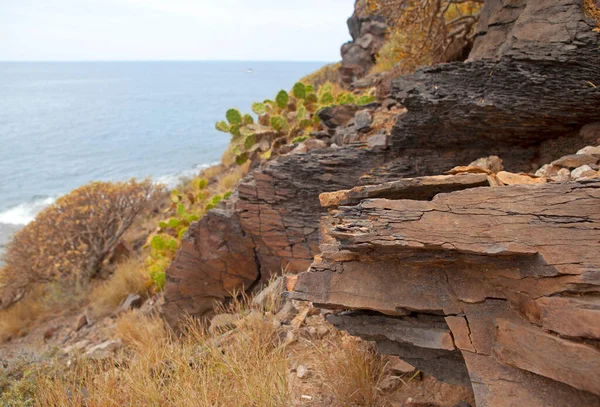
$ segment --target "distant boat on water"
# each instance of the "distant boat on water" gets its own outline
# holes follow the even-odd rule
[[[254,70],[250,68],[249,67],[246,71],[247,74],[253,74],[254,72]]]

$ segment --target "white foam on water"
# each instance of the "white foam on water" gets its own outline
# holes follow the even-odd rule
[[[173,189],[184,180],[192,178],[198,175],[202,170],[220,163],[215,162],[214,163],[198,165],[191,169],[186,170],[176,173],[162,176],[157,178],[155,181],[156,184],[161,184],[165,185],[169,189]]]
[[[31,200],[31,201],[14,206],[0,213],[0,224],[24,226],[33,221],[38,213],[48,206],[56,202],[56,197],[45,197]],[[155,184],[162,184],[171,189],[175,188],[178,184],[187,179],[197,176],[202,170],[219,163],[197,165],[193,168],[176,173],[166,175],[159,177],[155,180]]]
[[[52,197],[47,197],[45,198],[38,198],[26,203],[19,204],[0,213],[0,223],[11,225],[26,225],[32,221],[39,212],[56,201],[56,198]]]

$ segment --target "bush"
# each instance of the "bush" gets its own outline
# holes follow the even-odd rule
[[[148,208],[160,191],[148,180],[141,182],[132,181],[116,183],[104,182],[94,182],[81,187],[62,197],[54,204],[41,212],[36,219],[16,234],[8,246],[3,259],[7,263],[0,276],[0,284],[6,289],[21,291],[28,289],[33,283],[47,283],[56,281],[67,284],[82,286],[95,277],[112,255],[123,235],[132,224],[137,215]]]
[[[395,68],[394,75],[415,71],[418,67],[435,63],[453,60],[460,54],[463,47],[472,42],[483,0],[466,0],[462,1],[442,0],[419,1],[415,0],[367,0],[367,4],[372,12],[385,17],[389,26],[388,40],[380,50],[377,57],[377,63],[374,72],[383,72]]]

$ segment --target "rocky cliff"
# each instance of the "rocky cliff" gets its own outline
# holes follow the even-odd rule
[[[344,83],[349,84],[367,74],[371,68],[375,65],[375,56],[384,43],[388,27],[383,17],[374,15],[368,12],[367,0],[356,0],[355,5],[355,10],[352,16],[348,19],[347,23],[352,40],[344,44],[341,48],[341,54],[342,58],[340,70],[341,78]]]
[[[280,156],[255,170],[244,180],[232,198],[192,226],[184,239],[182,248],[167,273],[165,314],[173,321],[184,311],[199,316],[211,311],[213,302],[227,297],[233,288],[250,287],[275,273],[304,271],[318,252],[318,224],[323,211],[317,198],[320,193],[408,177],[438,174],[450,168],[491,154],[503,157],[506,169],[514,171],[528,171],[563,155],[566,147],[573,150],[593,143],[594,132],[581,130],[584,125],[600,119],[600,93],[592,84],[600,82],[599,73],[598,35],[592,31],[592,22],[584,16],[579,1],[565,1],[556,6],[548,0],[532,0],[514,5],[490,2],[485,5],[471,62],[445,64],[424,69],[394,82],[393,97],[407,109],[376,106],[335,108],[322,113],[326,131],[318,135],[328,147]],[[393,128],[374,125],[381,118],[396,123]],[[556,29],[565,34],[557,38]]]
[[[393,81],[392,95],[398,105],[329,108],[320,113],[325,131],[315,135],[321,139],[271,161],[250,173],[229,200],[190,227],[182,247],[167,273],[165,315],[173,324],[184,311],[198,317],[210,314],[214,302],[224,299],[235,289],[249,289],[278,272],[302,273],[318,254],[308,273],[300,275],[293,297],[349,311],[331,316],[331,323],[354,334],[377,341],[380,351],[397,355],[444,380],[474,387],[478,405],[584,406],[600,404],[600,379],[598,277],[600,262],[596,249],[600,241],[599,183],[591,178],[598,175],[598,157],[586,153],[547,165],[537,173],[541,178],[522,175],[585,146],[599,144],[600,67],[599,37],[578,1],[523,0],[509,3],[494,0],[485,3],[469,61],[429,67]],[[502,168],[496,158],[473,163],[486,169],[459,169],[448,175],[433,176],[490,155],[502,157]],[[356,23],[349,23],[354,38],[359,36]]]

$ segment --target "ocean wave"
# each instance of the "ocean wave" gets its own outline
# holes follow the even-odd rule
[[[35,198],[29,202],[20,204],[10,208],[0,213],[0,223],[11,225],[25,225],[32,221],[39,212],[56,201],[56,197],[42,197],[40,198]]]
[[[207,168],[211,166],[219,164],[218,162],[208,164],[202,164],[198,165],[193,168],[189,169],[176,173],[165,175],[157,178],[155,181],[156,184],[161,184],[165,185],[169,190],[174,188],[183,181],[194,177],[198,175],[202,170]]]
[[[13,225],[18,225],[22,226],[27,224],[34,220],[35,216],[42,210],[55,202],[57,197],[38,197],[33,198],[31,201],[14,206],[4,211],[0,212],[0,224]],[[155,179],[155,184],[162,184],[171,189],[175,188],[178,184],[185,180],[198,175],[200,171],[218,163],[196,165],[198,166],[179,172],[162,176]]]

